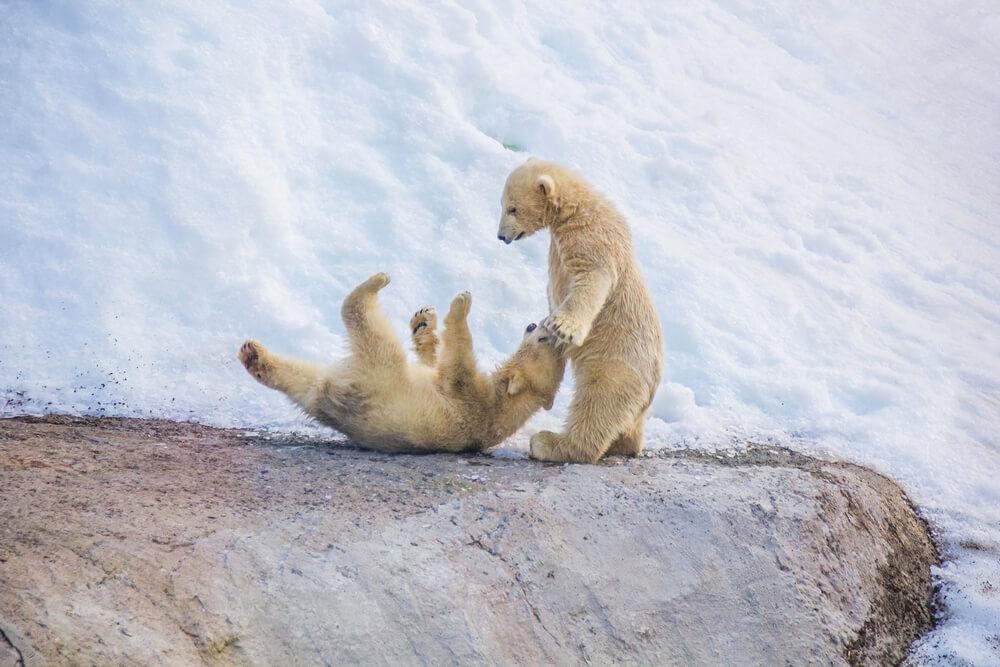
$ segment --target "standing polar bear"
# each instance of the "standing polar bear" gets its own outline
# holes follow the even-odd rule
[[[564,166],[532,158],[509,174],[501,199],[502,210],[498,238],[508,244],[548,227],[550,233],[548,298],[551,315],[542,323],[563,342],[577,382],[564,433],[540,432],[531,437],[530,446],[533,459],[594,463],[605,455],[637,456],[641,451],[644,420],[661,377],[663,342],[659,320],[634,256],[629,229],[623,216],[587,182]]]

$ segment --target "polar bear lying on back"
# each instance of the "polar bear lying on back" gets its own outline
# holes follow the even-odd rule
[[[330,369],[272,354],[256,341],[245,342],[238,356],[250,374],[263,384],[284,393],[310,416],[344,433],[361,446],[382,451],[475,451],[492,447],[516,432],[541,406],[550,409],[564,372],[565,362],[552,337],[544,328],[529,324],[519,349],[490,376],[477,371],[467,319],[472,296],[464,292],[455,298],[446,317],[441,354],[437,354],[436,315],[429,307],[417,312],[410,322],[414,346],[421,363],[408,364],[405,352],[377,303],[377,292],[389,283],[389,276],[380,272],[357,287],[344,301],[341,310],[352,353]]]

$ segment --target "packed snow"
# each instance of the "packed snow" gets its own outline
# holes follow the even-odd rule
[[[996,665],[1000,660],[1000,45],[1000,10],[994,2],[863,3],[727,0],[675,3],[479,2],[301,2],[5,3],[0,23],[0,414],[59,412],[163,417],[255,429],[312,429],[281,395],[253,383],[234,357],[240,342],[252,335],[276,351],[327,361],[345,351],[339,301],[354,284],[383,269],[394,278],[381,301],[403,335],[411,311],[427,303],[443,308],[458,290],[473,291],[472,327],[481,364],[488,368],[513,350],[526,324],[545,316],[546,235],[505,246],[495,238],[505,174],[531,154],[561,161],[581,171],[626,214],[665,329],[667,368],[648,429],[648,447],[733,447],[743,438],[771,439],[811,453],[848,458],[886,473],[902,484],[931,525],[946,560],[936,573],[946,607],[944,621],[914,650],[917,663]],[[523,456],[530,431],[560,424],[573,386],[568,380],[553,411],[539,416],[500,453]]]

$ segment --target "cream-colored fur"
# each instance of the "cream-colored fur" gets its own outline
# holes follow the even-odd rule
[[[529,326],[517,351],[490,376],[477,370],[467,319],[472,296],[465,292],[454,299],[447,315],[439,354],[435,312],[428,307],[417,312],[410,321],[414,348],[421,363],[408,364],[405,352],[377,303],[377,293],[390,282],[387,275],[380,272],[356,288],[343,302],[342,313],[352,353],[329,369],[272,354],[256,341],[246,341],[238,354],[247,371],[263,384],[284,393],[312,417],[348,435],[361,446],[382,451],[463,451],[488,449],[510,436],[541,407],[550,409],[566,366],[554,338],[542,327]]]
[[[634,256],[628,225],[616,208],[578,175],[554,163],[531,159],[511,173],[505,184],[498,238],[508,244],[548,227],[550,233],[548,297],[551,315],[542,323],[562,341],[576,377],[576,388],[563,434],[542,431],[531,438],[531,453],[534,458],[556,461],[595,462],[607,454],[634,456],[641,452],[644,420],[661,377],[663,342],[659,320]]]

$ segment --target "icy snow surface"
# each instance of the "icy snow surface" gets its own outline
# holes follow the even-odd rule
[[[650,447],[728,447],[740,437],[773,438],[803,450],[853,459],[888,473],[906,488],[932,526],[947,559],[938,572],[948,617],[915,651],[919,662],[997,664],[1000,659],[1000,94],[1000,11],[995,2],[862,3],[695,0],[680,3],[460,3],[297,2],[3,3],[0,25],[0,413],[70,412],[168,417],[251,428],[310,428],[279,394],[254,384],[234,358],[239,343],[253,335],[275,350],[323,361],[344,351],[338,304],[350,287],[379,269],[394,277],[382,301],[403,335],[410,312],[426,302],[442,307],[462,288],[474,292],[472,323],[481,363],[489,367],[513,349],[525,324],[545,315],[546,234],[506,247],[494,238],[505,174],[532,153],[578,168],[626,213],[665,328],[668,366],[648,430]],[[539,416],[502,451],[517,456],[533,428],[560,423],[572,387],[567,383],[553,412]]]

